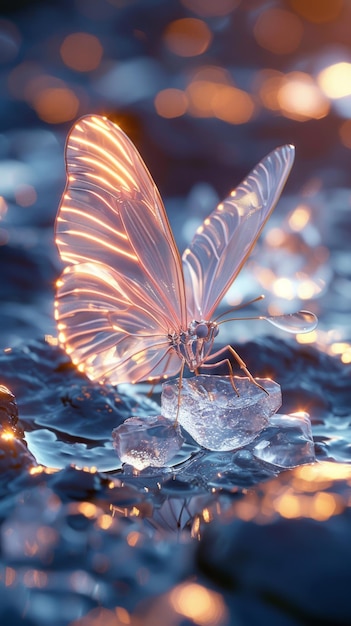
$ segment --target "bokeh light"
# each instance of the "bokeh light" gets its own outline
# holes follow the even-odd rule
[[[188,98],[189,106],[189,112],[196,117],[209,117],[213,116],[212,100],[216,95],[219,88],[218,84],[210,81],[202,80],[194,80],[186,89],[186,94]]]
[[[50,124],[59,124],[72,120],[78,115],[80,103],[77,94],[61,79],[53,75],[46,74],[38,63],[24,62],[14,68],[9,74],[8,83],[9,89],[13,96],[17,99],[26,101],[36,112],[39,118]]]
[[[154,102],[157,113],[162,117],[169,119],[182,116],[186,112],[188,103],[186,94],[182,90],[171,88],[160,91],[156,96]]]
[[[0,196],[0,220],[1,220],[6,216],[8,209],[8,205],[4,197],[2,196]]]
[[[97,607],[89,611],[83,616],[71,622],[70,626],[127,626],[132,624],[129,613],[122,607],[117,607],[113,610]]]
[[[339,62],[323,69],[318,76],[318,82],[321,88],[328,97],[336,99],[351,95],[351,63],[345,62]]]
[[[226,616],[226,608],[221,595],[198,584],[193,582],[189,582],[178,586],[173,589],[170,594],[170,603],[176,612],[184,616],[200,626],[218,626],[223,623]]]
[[[336,20],[341,14],[344,4],[344,0],[289,0],[291,7],[298,13],[307,20],[319,24]]]
[[[250,95],[244,91],[235,87],[229,86],[223,86],[218,89],[211,99],[211,107],[215,117],[231,124],[242,124],[248,122],[253,115],[255,107],[252,99]]]
[[[245,521],[253,520],[260,524],[269,523],[278,516],[288,519],[307,518],[322,522],[327,520],[343,511],[345,507],[349,507],[350,503],[347,499],[347,492],[344,497],[338,493],[338,481],[348,480],[350,484],[351,474],[351,467],[347,464],[334,464],[330,462],[323,462],[318,464],[302,466],[294,470],[292,475],[281,475],[278,481],[270,481],[264,485],[259,494],[255,491],[249,493],[241,500],[233,504],[227,514],[229,518],[236,516]]]
[[[34,99],[33,105],[40,119],[52,124],[59,124],[73,119],[77,116],[79,108],[79,101],[76,95],[71,89],[64,87],[49,87],[43,89]]]
[[[350,149],[351,149],[351,120],[347,120],[343,122],[339,128],[339,134],[342,144],[346,147]]]
[[[292,230],[297,232],[303,229],[307,225],[311,218],[311,211],[309,205],[298,205],[290,215],[288,221],[289,226]]]
[[[23,184],[19,185],[15,191],[15,199],[18,205],[23,207],[27,207],[32,205],[36,202],[37,198],[37,194],[35,188],[31,185]]]
[[[205,66],[198,71],[194,75],[186,88],[186,94],[188,102],[188,113],[196,117],[205,118],[209,118],[214,117],[230,124],[244,124],[253,116],[255,109],[255,105],[252,97],[245,91],[234,86],[230,74],[221,68],[210,66]]]
[[[305,121],[309,119],[321,119],[327,115],[330,107],[330,104],[313,79],[309,74],[298,71],[293,71],[285,76],[279,89],[277,97],[283,115],[289,118],[299,121]]]
[[[259,45],[275,54],[288,54],[297,49],[301,41],[303,33],[303,26],[301,20],[291,12],[284,9],[276,8],[265,8],[259,16],[254,26],[254,35]]]
[[[311,331],[313,332],[302,334],[296,335],[296,339],[299,344],[312,344],[316,342],[317,338],[317,331]]]
[[[65,38],[60,48],[60,52],[63,62],[70,68],[76,71],[83,72],[88,72],[96,69],[99,65],[101,61],[103,53],[103,48],[98,38],[93,34],[79,32],[81,33],[72,33]]]
[[[284,76],[284,74],[278,70],[264,69],[256,74],[254,85],[257,89],[258,95],[264,107],[273,111],[280,111],[280,106],[278,96],[280,87],[281,87]]]
[[[209,28],[205,22],[196,18],[183,18],[171,22],[167,27],[164,33],[164,41],[170,51],[179,56],[184,57],[191,57],[201,55],[207,50],[211,43],[212,39],[212,34]]]

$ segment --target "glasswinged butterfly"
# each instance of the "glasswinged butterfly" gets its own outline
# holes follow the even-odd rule
[[[228,348],[250,380],[257,384],[234,349],[230,346],[213,353],[212,348],[221,322],[213,321],[214,312],[244,264],[277,202],[293,164],[295,147],[287,145],[278,148],[265,157],[224,201],[220,203],[198,229],[190,245],[180,257],[158,189],[136,148],[121,129],[105,117],[90,115],[80,119],[69,134],[66,149],[67,182],[56,220],[56,242],[62,259],[67,265],[58,281],[55,308],[60,344],[78,367],[92,380],[113,384],[160,379],[182,373],[185,365],[196,374],[200,367],[209,367],[208,360],[219,357]],[[316,317],[307,310],[293,314],[262,318],[292,333],[308,332],[316,326]],[[232,375],[231,363],[226,359]]]

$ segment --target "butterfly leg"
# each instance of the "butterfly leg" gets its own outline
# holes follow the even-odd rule
[[[267,394],[268,393],[255,379],[251,374],[247,368],[246,364],[236,351],[229,345],[210,355],[211,359],[218,356],[222,354],[227,350],[230,352],[237,362],[239,366],[244,372],[251,382]],[[222,364],[223,362],[227,362],[229,368],[232,385],[238,395],[239,395],[235,386],[233,383],[233,373],[232,366],[229,360],[226,359],[215,364],[202,365],[201,367],[213,367]]]
[[[147,397],[150,398],[151,398],[154,392],[156,386],[160,383],[163,378],[164,377],[158,377],[155,381],[151,383],[151,386],[147,394]]]
[[[263,391],[268,395],[269,395],[265,388],[256,381],[247,368],[246,364],[240,356],[232,347],[233,346],[228,345],[227,348],[229,351],[233,356],[239,365],[240,367],[244,372],[252,383]]]
[[[185,364],[185,358],[182,362],[182,363],[179,375],[178,395],[177,404],[177,409],[175,421],[174,426],[176,427],[178,423],[178,419],[181,402],[181,396],[182,382]]]
[[[152,397],[155,388],[162,380],[164,381],[166,376],[162,375],[161,376],[155,377],[154,381],[151,383],[151,387],[148,393],[147,392],[147,397],[150,398]],[[168,366],[171,356],[171,352],[170,352],[164,369],[167,371]],[[155,364],[154,369],[158,366],[161,361],[163,357]]]
[[[229,371],[230,381],[233,388],[233,389],[238,397],[239,397],[239,393],[234,381],[234,375],[232,365],[229,359],[224,359],[222,360],[217,362],[213,364],[202,364],[200,369],[205,368],[203,369],[210,368],[214,368],[218,367],[223,364],[227,365]],[[221,353],[226,349],[223,349],[214,354],[218,356]]]

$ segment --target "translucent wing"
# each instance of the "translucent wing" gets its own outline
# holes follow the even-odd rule
[[[81,119],[73,128],[68,138],[66,150],[67,186],[60,205],[56,222],[56,240],[62,259],[68,263],[99,262],[116,269],[131,280],[142,283],[145,275],[152,284],[157,301],[167,313],[172,327],[177,328],[180,322],[186,322],[184,283],[180,257],[172,234],[161,198],[153,180],[138,152],[132,143],[119,127],[105,118],[94,116],[88,116]]]
[[[227,290],[239,272],[255,244],[265,223],[276,205],[294,161],[294,146],[286,145],[275,150],[262,160],[251,172],[248,176],[210,215],[196,233],[190,246],[183,254],[183,265],[186,287],[188,313],[191,319],[201,319],[210,320],[216,308]]]
[[[128,280],[113,269],[99,263],[83,263],[67,267],[57,284],[56,317],[58,321],[59,339],[74,363],[92,379],[105,383],[137,382],[145,379],[177,374],[181,364],[179,357],[171,347],[167,336],[169,323],[154,304],[152,287],[146,279],[143,287]]]
[[[68,179],[56,222],[56,240],[62,259],[72,265],[64,272],[58,284],[56,311],[61,343],[73,359],[91,378],[115,383],[130,382],[178,372],[180,364],[179,357],[170,348],[168,333],[179,330],[186,321],[184,282],[180,257],[173,238],[163,204],[156,187],[138,152],[122,130],[107,119],[89,115],[78,122],[68,138],[66,154]]]

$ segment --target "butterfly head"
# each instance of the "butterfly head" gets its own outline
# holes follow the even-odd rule
[[[218,335],[219,329],[218,325],[214,322],[209,322],[202,320],[200,321],[194,320],[188,325],[187,339],[191,341],[197,341],[201,340],[205,343],[213,340]]]

